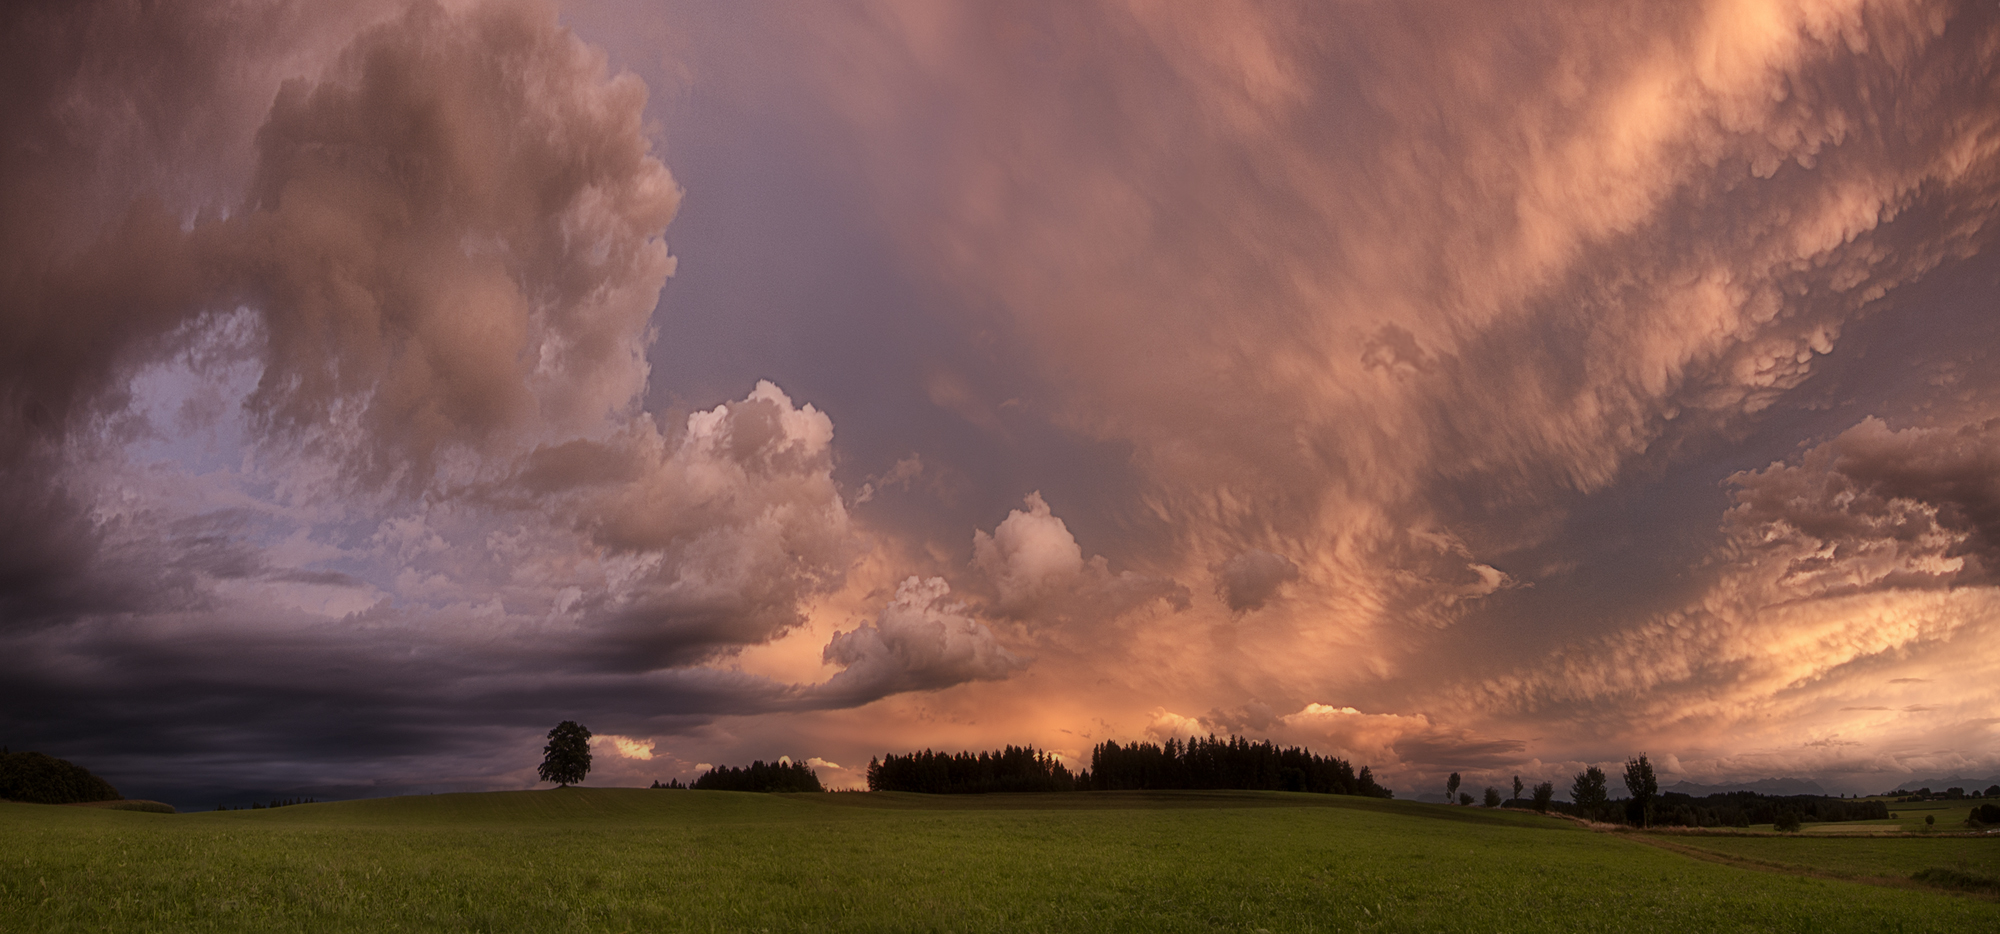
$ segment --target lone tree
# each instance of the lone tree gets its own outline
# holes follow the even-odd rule
[[[1520,799],[1524,788],[1524,784],[1519,776],[1515,775],[1512,782],[1513,796],[1514,801]]]
[[[1493,787],[1489,786],[1484,790],[1483,803],[1486,808],[1498,808],[1502,803],[1501,796],[1499,790]]]
[[[593,759],[588,745],[592,734],[589,729],[573,721],[564,720],[548,733],[549,742],[545,747],[545,758],[538,771],[541,781],[557,783],[561,787],[580,783],[590,770]]]
[[[1545,781],[1534,787],[1533,792],[1534,809],[1539,813],[1546,814],[1554,793],[1554,787],[1552,782]]]
[[[1447,781],[1447,804],[1456,797],[1462,780],[1459,773],[1452,772]]]
[[[1654,770],[1646,755],[1642,754],[1626,762],[1624,781],[1638,807],[1641,827],[1649,826],[1653,808],[1653,803],[1658,793],[1658,785]]]
[[[1607,777],[1601,769],[1593,765],[1574,777],[1571,792],[1571,796],[1581,816],[1594,820],[1600,819],[1601,813],[1608,799],[1606,784]]]

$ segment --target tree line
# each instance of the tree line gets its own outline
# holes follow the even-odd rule
[[[929,750],[903,755],[890,754],[880,759],[872,759],[865,775],[869,789],[940,794],[1011,792],[1064,792],[1078,790],[1077,777],[1053,756],[1030,747],[1006,746],[1000,751],[950,754]]]
[[[1769,823],[1780,829],[1796,830],[1802,821],[1829,822],[1885,819],[1890,816],[1886,803],[1878,800],[1834,798],[1821,795],[1771,796],[1749,791],[1718,793],[1699,798],[1675,792],[1660,793],[1652,764],[1644,754],[1628,760],[1623,778],[1631,797],[1619,802],[1609,800],[1606,774],[1594,765],[1574,777],[1571,788],[1572,802],[1559,810],[1592,820],[1641,826],[1738,827]]]
[[[690,787],[697,790],[712,790],[758,792],[821,792],[825,790],[815,772],[802,763],[784,761],[769,763],[758,760],[747,767],[716,766],[697,778]]]
[[[267,804],[253,801],[247,808],[243,806],[230,806],[226,804],[220,804],[215,810],[220,811],[268,809],[304,804],[317,803],[316,798],[302,798],[274,799]]]
[[[1092,749],[1090,769],[1073,773],[1053,756],[1030,747],[1009,746],[994,752],[948,754],[931,750],[872,759],[867,772],[868,789],[939,794],[1112,790],[1245,789],[1393,797],[1393,792],[1377,783],[1368,767],[1356,771],[1350,763],[1337,757],[1318,755],[1303,747],[1279,747],[1270,741],[1254,742],[1234,735],[1224,740],[1211,735],[1187,740],[1170,739],[1161,744],[1104,742]]]

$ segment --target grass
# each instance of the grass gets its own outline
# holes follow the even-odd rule
[[[931,797],[911,795],[757,795],[717,792],[572,789],[557,791],[425,796],[180,815],[0,803],[0,931],[1095,931],[1968,931],[2000,928],[2000,906],[1989,899],[1747,869],[1698,859],[1536,815],[1340,797],[1242,792]],[[1951,866],[1957,850],[1854,856],[1859,864]],[[1867,840],[1774,838],[1838,848]],[[1978,875],[1987,855],[1973,854],[1962,871]]]

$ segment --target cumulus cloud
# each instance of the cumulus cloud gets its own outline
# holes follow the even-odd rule
[[[51,41],[68,51],[13,58],[47,72],[0,101],[17,140],[4,157],[44,189],[22,205],[66,215],[60,230],[9,207],[7,277],[0,369],[0,514],[23,529],[0,548],[9,710],[35,710],[51,736],[156,737],[124,754],[228,755],[232,746],[276,757],[266,781],[316,755],[356,760],[423,755],[490,782],[497,739],[554,709],[596,711],[621,757],[644,759],[652,736],[691,729],[718,715],[799,707],[794,686],[699,665],[799,626],[804,602],[840,585],[854,546],[834,467],[832,420],[768,383],[672,424],[641,410],[655,302],[675,263],[662,237],[681,192],[652,149],[643,87],[533,4],[354,6],[338,15],[226,16],[113,4],[9,9],[6,41]],[[164,730],[123,696],[191,697],[227,724],[196,732]],[[154,140],[166,162],[217,153],[205,170],[169,165],[128,185],[115,171],[147,157],[122,148]],[[405,726],[336,742],[315,710]],[[250,47],[291,27],[321,43],[260,59]],[[94,40],[141,50],[128,61],[98,53]]]
[[[862,703],[894,693],[937,689],[969,681],[1001,679],[1029,662],[1002,647],[989,629],[971,616],[965,603],[949,601],[950,587],[942,578],[908,578],[899,585],[893,599],[872,622],[834,635],[824,649],[824,661],[845,667],[825,684],[813,687],[811,695],[842,704]]]
[[[594,734],[590,742],[592,746],[609,746],[621,758],[646,761],[653,759],[656,741],[652,739],[640,739],[614,734]]]
[[[525,502],[553,522],[569,521],[603,551],[598,585],[564,606],[606,631],[605,662],[642,668],[689,663],[713,652],[769,639],[800,622],[799,602],[840,584],[853,545],[839,488],[832,478],[832,421],[809,405],[799,406],[773,384],[763,381],[743,400],[689,415],[684,431],[671,439],[644,417],[607,442],[580,440],[537,450],[528,457],[517,483],[534,494]]]
[[[1187,607],[1187,590],[1173,580],[1127,571],[1112,574],[1107,559],[1100,555],[1085,561],[1081,547],[1061,518],[1056,516],[1038,491],[1025,497],[1026,512],[1015,508],[991,533],[976,529],[973,544],[973,567],[982,573],[997,594],[993,609],[1002,616],[1021,619],[1051,616],[1097,620],[1110,619],[1157,599],[1177,608]]]
[[[483,450],[495,443],[590,431],[631,410],[646,380],[651,311],[674,263],[661,236],[681,197],[642,129],[645,86],[630,74],[608,75],[605,59],[531,7],[481,6],[459,15],[420,3],[398,20],[363,34],[323,77],[284,84],[258,137],[259,159],[246,213],[228,221],[227,231],[245,244],[230,258],[241,271],[240,299],[266,312],[265,374],[249,404],[263,423],[286,434],[315,436],[345,422],[366,435],[367,476],[411,468],[421,480],[448,444]]]

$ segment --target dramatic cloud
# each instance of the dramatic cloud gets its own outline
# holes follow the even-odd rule
[[[135,776],[175,762],[181,788],[526,786],[541,732],[563,718],[591,723],[617,781],[689,776],[703,764],[790,755],[849,785],[867,756],[923,746],[1035,743],[1077,757],[1098,741],[1235,732],[1312,745],[1426,789],[1449,771],[1548,779],[1647,749],[1674,775],[1708,781],[1809,772],[1840,791],[1931,769],[1998,770],[2000,378],[1990,297],[2000,286],[2000,9],[1938,0],[1724,0],[1706,5],[1416,2],[1392,4],[816,3],[746,9],[697,1],[100,3],[18,3],[0,14],[0,127],[0,526],[0,694],[11,742],[93,755]]]
[[[1187,607],[1188,591],[1173,581],[1128,571],[1113,574],[1103,555],[1084,561],[1082,549],[1062,519],[1054,515],[1038,491],[1025,497],[1028,511],[1012,510],[993,532],[974,531],[972,565],[986,577],[998,595],[993,607],[1000,615],[1016,618],[1108,619],[1160,598],[1177,608]]]
[[[1912,428],[1895,432],[1879,419],[1871,418],[1807,453],[1797,465],[1775,464],[1762,471],[1735,475],[1739,504],[1728,517],[1743,548],[1764,554],[1789,553],[1782,584],[1808,596],[1864,589],[1991,584],[2000,568],[2000,420],[1953,428]]]
[[[449,445],[479,450],[561,434],[588,433],[631,411],[646,382],[651,311],[674,263],[661,236],[681,197],[642,129],[645,87],[632,75],[607,76],[605,59],[531,10],[494,5],[459,17],[420,3],[398,20],[366,33],[319,80],[286,82],[257,137],[259,160],[248,211],[224,226],[245,244],[227,258],[241,270],[240,300],[266,312],[265,372],[248,404],[261,423],[309,442],[356,445],[342,430],[366,436],[356,467],[371,480],[407,471],[422,482]]]
[[[860,703],[903,691],[933,690],[967,681],[999,679],[1028,663],[1000,646],[987,628],[969,616],[965,603],[947,602],[951,587],[941,578],[922,580],[913,576],[898,586],[895,597],[873,623],[836,634],[824,649],[826,661],[846,668],[813,692],[841,703]]]
[[[1230,610],[1240,612],[1260,608],[1275,596],[1283,585],[1298,578],[1298,567],[1287,557],[1253,549],[1233,557],[1219,568],[1216,579],[1219,592]]]

